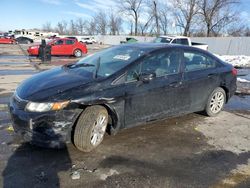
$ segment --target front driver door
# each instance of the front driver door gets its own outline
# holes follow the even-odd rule
[[[59,39],[52,44],[51,53],[53,55],[63,55],[63,51],[64,41],[63,39]]]
[[[127,80],[125,86],[125,125],[128,127],[136,124],[141,122],[145,122],[149,121],[169,115],[177,113],[187,108],[187,102],[182,100],[188,100],[181,96],[184,92],[180,92],[182,87],[181,81],[182,75],[180,71],[180,67],[182,56],[182,52],[174,50],[168,51],[164,50],[159,52],[156,52],[150,55],[130,69],[127,73]],[[144,75],[155,74],[155,78],[154,78],[148,82],[144,82],[138,79],[138,75]]]

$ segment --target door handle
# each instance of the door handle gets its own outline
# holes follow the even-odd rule
[[[209,78],[213,76],[214,76],[218,75],[215,73],[212,73],[208,74],[208,76]]]
[[[181,82],[180,82],[173,82],[168,85],[171,87],[178,87],[180,83],[181,85]]]

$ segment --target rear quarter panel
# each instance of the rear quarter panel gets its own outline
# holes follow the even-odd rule
[[[232,73],[232,68],[234,67],[228,64],[225,64],[225,66],[221,68],[221,84],[220,86],[226,90],[227,97],[227,101],[235,94],[237,87],[237,83],[236,85],[237,80],[237,76],[234,76]]]
[[[76,49],[80,49],[82,52],[82,53],[86,54],[87,52],[87,46],[84,44],[80,42],[77,42],[73,51]]]

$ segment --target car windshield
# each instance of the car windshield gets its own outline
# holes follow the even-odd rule
[[[123,68],[146,53],[146,49],[140,49],[136,47],[126,46],[115,46],[117,47],[112,47],[94,54],[95,55],[90,55],[82,59],[78,62],[77,63],[70,66],[70,68],[79,68],[93,73],[93,77],[95,78],[100,77],[107,77],[115,73]]]
[[[170,43],[172,39],[171,38],[163,37],[158,37],[153,41],[156,43]]]

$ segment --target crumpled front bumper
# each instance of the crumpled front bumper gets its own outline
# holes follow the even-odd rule
[[[71,134],[72,128],[76,120],[80,114],[82,110],[80,109],[68,109],[57,111],[53,111],[40,113],[36,112],[28,112],[21,108],[17,105],[12,97],[9,104],[9,110],[11,117],[13,127],[15,132],[20,135],[26,141],[31,143],[42,147],[57,148],[61,148],[65,146],[65,144],[71,142]]]

